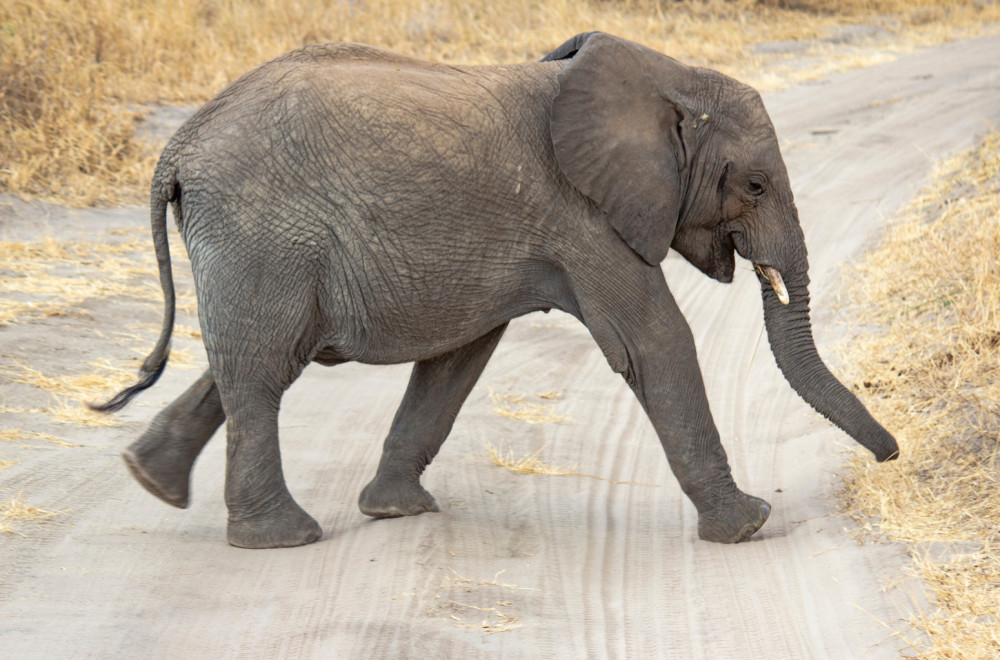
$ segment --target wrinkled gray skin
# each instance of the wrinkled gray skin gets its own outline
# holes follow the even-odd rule
[[[600,33],[580,34],[536,64],[452,68],[354,44],[313,46],[289,53],[244,75],[206,105],[177,132],[164,151],[152,184],[152,227],[167,306],[163,332],[137,383],[100,409],[115,410],[155,380],[165,365],[175,308],[165,224],[168,200],[190,255],[210,370],[154,420],[149,430],[123,454],[141,485],[173,506],[187,506],[189,472],[200,450],[225,419],[228,442],[225,494],[230,544],[252,548],[294,546],[319,540],[322,529],[289,495],[281,470],[277,421],[281,396],[309,362],[415,363],[410,383],[390,430],[377,474],[360,495],[360,510],[373,517],[391,517],[439,510],[419,482],[511,319],[538,310],[563,309],[586,325],[613,369],[628,381],[656,429],[674,474],[699,512],[699,536],[718,543],[744,541],[764,523],[771,507],[737,489],[711,415],[691,335],[658,266],[671,246],[710,277],[729,283],[737,253],[757,265],[775,267],[785,279],[791,304],[783,305],[762,275],[761,287],[769,340],[780,368],[797,393],[883,461],[897,455],[896,442],[828,371],[816,352],[810,328],[806,249],[776,136],[757,92],[716,72],[689,67],[639,45]]]

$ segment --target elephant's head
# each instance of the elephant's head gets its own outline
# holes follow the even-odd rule
[[[807,253],[787,173],[772,124],[757,91],[717,72],[690,67],[640,45],[601,33],[589,33],[576,36],[544,59],[570,59],[558,75],[559,90],[552,107],[551,132],[557,163],[568,181],[597,205],[623,240],[648,264],[658,266],[671,246],[705,274],[724,282],[732,281],[736,253],[753,263],[760,279],[769,340],[777,363],[788,381],[803,399],[875,454],[879,461],[893,458],[899,453],[894,439],[829,371],[816,351],[810,326]]]

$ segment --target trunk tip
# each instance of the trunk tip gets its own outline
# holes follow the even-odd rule
[[[894,437],[887,431],[879,425],[878,431],[873,439],[867,442],[860,442],[874,454],[877,462],[881,463],[898,459],[900,454],[898,445]]]
[[[898,448],[888,453],[884,453],[880,455],[876,453],[876,460],[880,463],[895,460],[899,458],[899,452]]]

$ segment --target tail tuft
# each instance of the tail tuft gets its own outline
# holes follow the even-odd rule
[[[140,370],[138,382],[120,392],[107,402],[100,404],[87,403],[88,407],[96,412],[109,413],[117,412],[127,406],[137,394],[155,384],[164,371],[169,353],[155,365],[144,364]]]

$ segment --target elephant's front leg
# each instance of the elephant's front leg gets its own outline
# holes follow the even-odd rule
[[[580,299],[583,319],[615,370],[623,375],[644,407],[659,437],[673,472],[699,513],[699,537],[708,541],[734,543],[747,539],[763,525],[770,513],[770,504],[741,492],[734,482],[724,449],[710,411],[691,331],[668,289],[658,267],[644,268],[630,283],[596,281]]]
[[[460,408],[484,369],[506,327],[505,323],[471,343],[439,357],[415,363],[405,395],[384,444],[382,457],[375,477],[363,490],[359,499],[359,507],[364,514],[378,518],[396,517],[438,511],[436,501],[420,484],[420,477],[426,466],[433,460],[451,429]]]
[[[148,491],[168,504],[181,508],[188,507],[190,473],[195,460],[205,445],[226,418],[211,370],[207,370],[189,389],[155,417],[144,434],[124,451],[122,456],[132,475]]]

